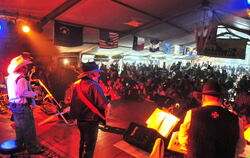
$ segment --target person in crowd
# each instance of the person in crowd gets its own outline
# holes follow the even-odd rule
[[[98,134],[98,124],[101,122],[106,120],[106,116],[108,116],[109,108],[110,108],[110,104],[107,98],[106,98],[102,89],[98,83],[98,79],[101,71],[98,66],[95,62],[82,63],[82,73],[77,77],[81,79],[77,81],[71,86],[72,97],[70,110],[70,114],[73,118],[77,119],[77,124],[80,131],[80,139],[79,158],[92,158],[93,156],[96,143]]]
[[[250,92],[249,94],[248,90],[244,89],[239,92],[237,94],[235,98],[236,109],[238,113],[245,114],[247,110],[248,112],[250,108]]]
[[[31,61],[26,59],[21,55],[12,59],[8,68],[8,72],[9,74],[7,78],[7,89],[9,98],[10,106],[10,110],[12,111],[15,124],[16,142],[17,146],[25,146],[29,153],[30,154],[42,154],[44,151],[40,149],[36,136],[36,130],[34,121],[33,112],[30,105],[35,106],[35,103],[33,99],[36,95],[36,93],[32,91],[29,81],[26,79],[28,71],[28,64],[32,63]]]
[[[180,127],[179,134],[179,141],[183,149],[187,149],[187,158],[233,158],[240,153],[244,151],[245,142],[242,129],[242,124],[238,116],[233,113],[227,109],[222,106],[221,98],[223,93],[221,88],[217,81],[212,80],[208,80],[203,86],[202,93],[200,93],[202,101],[202,106],[197,108],[192,109],[187,112],[183,122]]]

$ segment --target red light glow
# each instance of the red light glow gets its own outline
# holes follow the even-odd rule
[[[132,21],[124,23],[125,24],[135,27],[137,27],[141,25],[142,23],[139,22],[135,20],[132,20]]]

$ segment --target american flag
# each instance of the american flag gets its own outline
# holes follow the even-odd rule
[[[119,35],[118,33],[106,31],[100,30],[100,34],[99,45],[100,48],[107,49],[118,48]]]

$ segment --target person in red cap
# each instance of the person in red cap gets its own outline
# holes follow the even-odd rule
[[[31,61],[24,58],[21,54],[20,56],[13,58],[10,63],[8,67],[8,72],[9,74],[7,78],[7,88],[10,105],[10,110],[12,111],[15,124],[16,142],[17,146],[25,146],[29,153],[30,154],[40,154],[44,152],[40,148],[36,136],[36,130],[34,121],[33,112],[30,106],[31,104],[35,107],[35,103],[33,99],[37,94],[30,89],[30,84],[26,78],[28,71],[28,64],[32,63]]]
[[[109,100],[105,97],[103,90],[97,82],[100,75],[101,70],[97,67],[99,66],[94,62],[82,63],[82,73],[78,77],[79,80],[74,83],[71,87],[72,96],[70,106],[70,115],[73,119],[77,119],[77,124],[80,131],[80,139],[79,154],[79,158],[92,158],[94,154],[94,151],[98,134],[98,124],[101,122],[105,122],[110,106]]]
[[[183,150],[187,150],[187,158],[233,158],[244,151],[245,142],[242,129],[242,125],[238,116],[222,106],[222,89],[216,81],[210,80],[203,85],[202,92],[195,92],[201,95],[201,100],[202,106],[197,108],[192,109],[187,112],[183,122],[180,127],[179,134],[179,142]]]

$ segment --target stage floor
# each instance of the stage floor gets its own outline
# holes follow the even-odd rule
[[[36,123],[37,133],[38,138],[41,144],[47,148],[49,148],[52,157],[53,153],[59,157],[70,158],[78,158],[79,136],[79,132],[75,122],[70,125],[65,124],[62,120],[57,117],[55,117],[45,124],[39,126],[39,122],[40,123],[50,116],[41,111],[41,106],[37,106],[34,110],[34,115]],[[133,122],[144,125],[147,119],[151,114],[157,106],[157,105],[151,102],[143,101],[137,101],[120,99],[111,102],[111,110],[110,115],[107,122],[108,125],[126,129],[128,128],[130,123]],[[123,136],[120,134],[105,132],[99,129],[99,133],[97,143],[95,150],[94,158],[130,158],[139,157],[143,158],[149,156],[149,154],[135,147],[133,148],[136,150],[131,150],[132,145],[126,149],[130,151],[121,150],[124,145],[126,145],[123,140]],[[11,112],[8,112],[4,114],[0,114],[0,142],[2,142],[11,139],[15,139],[15,133],[13,127],[10,125],[14,123],[10,121]],[[21,153],[16,156],[21,157],[30,157],[25,153]],[[50,157],[49,155],[45,156],[30,156],[35,158],[44,157]],[[0,155],[1,158],[6,156]]]
[[[41,109],[42,106],[37,106],[34,110],[34,115],[36,123],[37,131],[37,135],[41,145],[45,147],[46,151],[43,155],[36,155],[29,156],[26,151],[18,154],[17,155],[18,158],[44,158],[42,157],[51,158],[78,158],[79,138],[79,132],[75,122],[70,125],[65,124],[59,117],[55,117],[48,122],[40,126],[38,125],[46,119],[50,117],[50,115],[45,114]],[[139,101],[119,99],[111,102],[112,105],[110,115],[107,122],[108,125],[118,127],[123,129],[127,129],[130,123],[134,122],[144,126],[147,119],[157,107],[156,103],[145,101]],[[106,132],[99,130],[99,133],[97,143],[95,150],[94,158],[149,158],[149,153],[142,150],[126,143],[123,139],[123,135],[114,133]],[[9,111],[4,114],[0,114],[0,142],[7,141],[5,140],[15,139],[15,133],[13,127],[10,125],[14,124],[10,120],[11,113]],[[244,154],[243,157],[250,157],[250,146],[248,145]],[[9,157],[0,154],[0,158]]]

